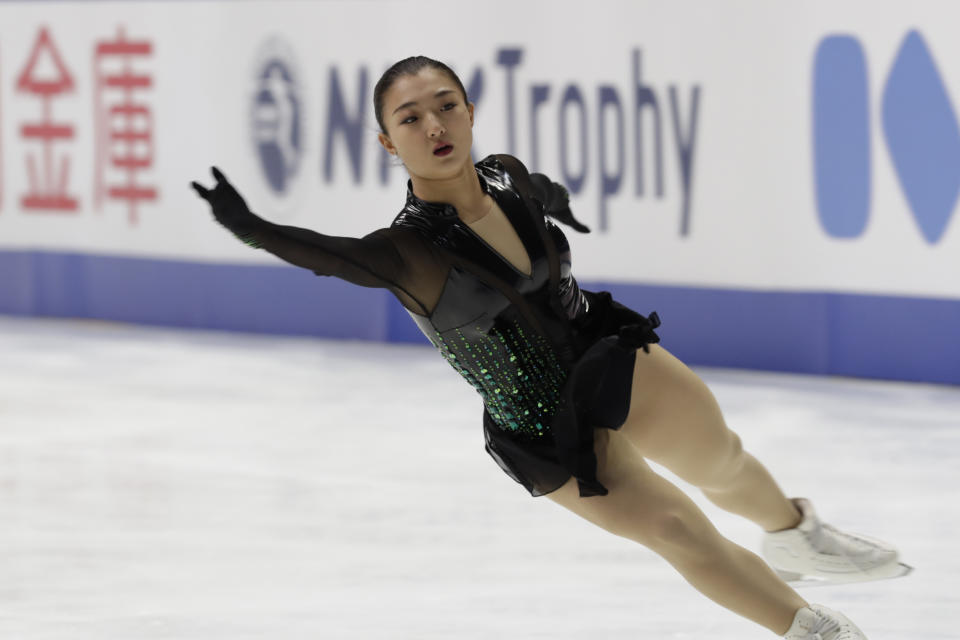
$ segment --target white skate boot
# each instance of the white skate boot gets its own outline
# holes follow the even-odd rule
[[[897,550],[888,544],[861,536],[841,532],[819,520],[810,502],[805,499],[792,499],[794,504],[804,517],[796,528],[765,534],[762,550],[765,559],[785,581],[798,584],[839,583],[898,577],[910,572],[912,568],[899,562]]]
[[[847,618],[843,614],[831,610],[821,605],[812,604],[797,611],[795,618],[792,625],[784,637],[787,640],[867,640],[866,636]]]

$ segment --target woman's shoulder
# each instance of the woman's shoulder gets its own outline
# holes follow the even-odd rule
[[[493,154],[476,163],[477,171],[487,179],[505,183],[510,188],[525,194],[532,193],[530,174],[522,162],[514,156],[507,154]]]
[[[529,176],[529,172],[523,163],[517,158],[508,154],[491,154],[475,164],[477,167],[484,168],[490,167],[505,170],[513,176]]]

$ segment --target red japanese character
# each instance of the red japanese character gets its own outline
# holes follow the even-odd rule
[[[0,211],[2,211],[3,199],[3,156],[2,133],[2,109],[0,109]],[[2,80],[0,80],[0,87],[2,87]],[[0,74],[0,79],[2,79],[2,74]]]
[[[17,86],[19,91],[36,95],[42,99],[43,120],[37,124],[24,124],[20,130],[23,137],[29,140],[35,139],[42,143],[43,155],[43,181],[38,175],[34,153],[27,155],[27,169],[30,192],[21,199],[25,210],[72,211],[77,209],[77,200],[66,193],[69,174],[69,159],[66,155],[60,158],[59,174],[56,170],[53,147],[55,141],[71,140],[74,135],[73,125],[53,123],[51,111],[53,98],[72,91],[74,87],[73,78],[64,64],[47,30],[44,26],[40,31],[28,60],[18,79]],[[35,74],[41,56],[50,56],[56,74],[53,79],[42,78]]]
[[[104,197],[128,202],[128,220],[134,225],[137,221],[137,206],[139,202],[157,200],[157,189],[137,183],[137,173],[152,168],[154,156],[153,135],[153,117],[151,109],[135,91],[145,91],[152,88],[152,77],[144,73],[135,73],[132,68],[134,61],[152,55],[152,44],[148,41],[127,40],[121,26],[115,40],[97,41],[94,58],[95,80],[94,102],[95,134],[95,157],[94,202],[98,211],[101,207]],[[111,168],[122,177],[119,184],[108,184],[108,172]]]

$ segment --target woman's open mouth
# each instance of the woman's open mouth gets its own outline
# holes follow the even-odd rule
[[[438,147],[433,151],[434,155],[439,156],[445,156],[450,154],[453,149],[452,145],[447,144]]]

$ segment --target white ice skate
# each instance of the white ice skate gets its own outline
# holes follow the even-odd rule
[[[885,543],[862,536],[842,532],[820,521],[809,501],[805,499],[792,499],[794,504],[804,517],[796,528],[765,534],[762,550],[766,560],[784,580],[794,585],[808,586],[822,584],[832,584],[891,578],[907,575],[913,568],[899,562],[899,555],[896,549]]]
[[[792,625],[784,637],[787,640],[867,640],[866,636],[847,618],[843,614],[831,610],[821,605],[812,604],[797,611]]]

